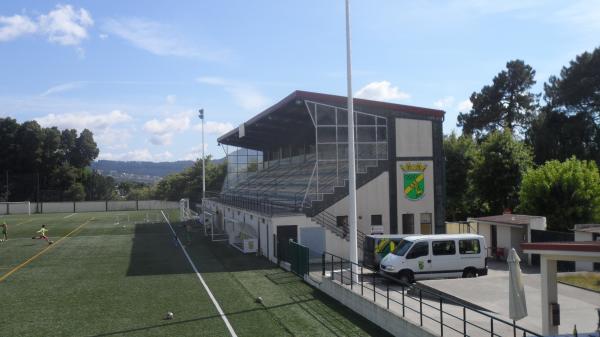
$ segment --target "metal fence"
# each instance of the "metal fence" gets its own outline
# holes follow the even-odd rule
[[[466,336],[517,337],[534,336],[541,337],[541,335],[519,326],[513,321],[511,322],[494,316],[483,311],[422,287],[417,284],[413,285],[406,284],[395,278],[385,274],[374,273],[360,265],[338,256],[326,252],[322,254],[321,271],[323,279],[328,276],[331,280],[336,281],[365,298],[374,302],[382,302],[389,311],[392,306],[404,318],[412,314],[411,318],[417,321],[420,326],[424,326],[424,319],[429,321],[428,328],[434,326],[441,336],[450,333]],[[481,317],[488,320],[487,324],[481,324]],[[475,316],[480,318],[478,322],[473,321]]]

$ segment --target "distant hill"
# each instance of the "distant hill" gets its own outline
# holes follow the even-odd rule
[[[178,173],[193,165],[194,161],[155,162],[137,161],[123,161],[99,160],[92,163],[92,169],[98,170],[101,174],[114,177],[118,181],[125,181],[123,180],[151,183],[157,182],[163,177],[173,173]]]

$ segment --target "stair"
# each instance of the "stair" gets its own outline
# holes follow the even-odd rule
[[[314,217],[324,211],[332,205],[346,197],[349,193],[348,179],[344,179],[344,186],[334,186],[332,193],[321,193],[321,198],[312,200],[304,205],[302,211],[309,217]],[[377,166],[372,166],[367,168],[366,172],[356,174],[356,187],[357,189],[374,179],[384,172],[388,170],[389,165],[389,161],[379,161]]]

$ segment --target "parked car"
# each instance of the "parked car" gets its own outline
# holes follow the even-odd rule
[[[487,275],[486,243],[484,236],[473,234],[453,234],[449,235],[414,235],[404,237],[390,254],[386,255],[381,261],[380,268],[384,273],[392,274],[403,282],[410,283],[420,279],[462,277],[467,278]]]
[[[388,254],[394,250],[403,237],[408,235],[398,235],[382,234],[380,235],[366,235],[363,244],[363,265],[368,268],[375,270],[378,270],[382,259]]]

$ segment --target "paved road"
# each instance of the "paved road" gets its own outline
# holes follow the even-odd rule
[[[509,299],[508,295],[509,279],[508,271],[501,265],[496,265],[494,269],[490,269],[488,276],[472,279],[446,279],[421,281],[426,285],[486,308],[502,318],[508,320]],[[579,332],[588,332],[595,331],[598,321],[598,315],[595,308],[600,307],[600,293],[589,291],[566,285],[558,284],[558,300],[561,312],[561,324],[558,329],[560,333],[572,333],[575,323]],[[532,331],[541,332],[541,285],[540,274],[530,270],[523,275],[529,316],[516,323]]]
[[[508,271],[500,264],[495,269],[491,269],[488,276],[474,279],[447,279],[422,281],[424,284],[487,309],[491,315],[509,322],[508,313]],[[559,284],[558,289],[562,324],[559,328],[560,333],[571,333],[575,323],[579,332],[590,332],[595,330],[598,319],[595,308],[600,306],[600,294],[565,285]],[[534,270],[526,270],[524,276],[529,316],[516,324],[536,333],[541,333],[541,306],[540,275]],[[403,294],[401,286],[393,284],[389,286],[390,296],[389,309],[402,317],[403,310],[402,302],[404,297],[404,317],[418,325],[422,324],[418,311],[420,306],[418,296],[413,292]],[[388,306],[386,295],[388,287],[380,278],[371,278],[367,274],[363,280],[364,287],[354,284],[353,291],[384,307]],[[464,328],[462,318],[464,314],[462,306],[443,303],[444,336],[462,336]],[[471,310],[466,310],[467,320],[467,335],[472,336],[490,336],[491,318]],[[429,330],[441,334],[439,300],[423,298],[422,305],[424,315],[422,325]],[[495,320],[493,332],[499,336],[513,336],[513,327]],[[335,269],[334,274],[335,281],[340,281],[340,269]],[[344,278],[348,284],[349,270],[344,270]],[[377,291],[374,297],[373,281],[375,281]],[[331,273],[328,269],[325,277],[330,277]],[[522,336],[522,332],[517,331],[517,336]]]

